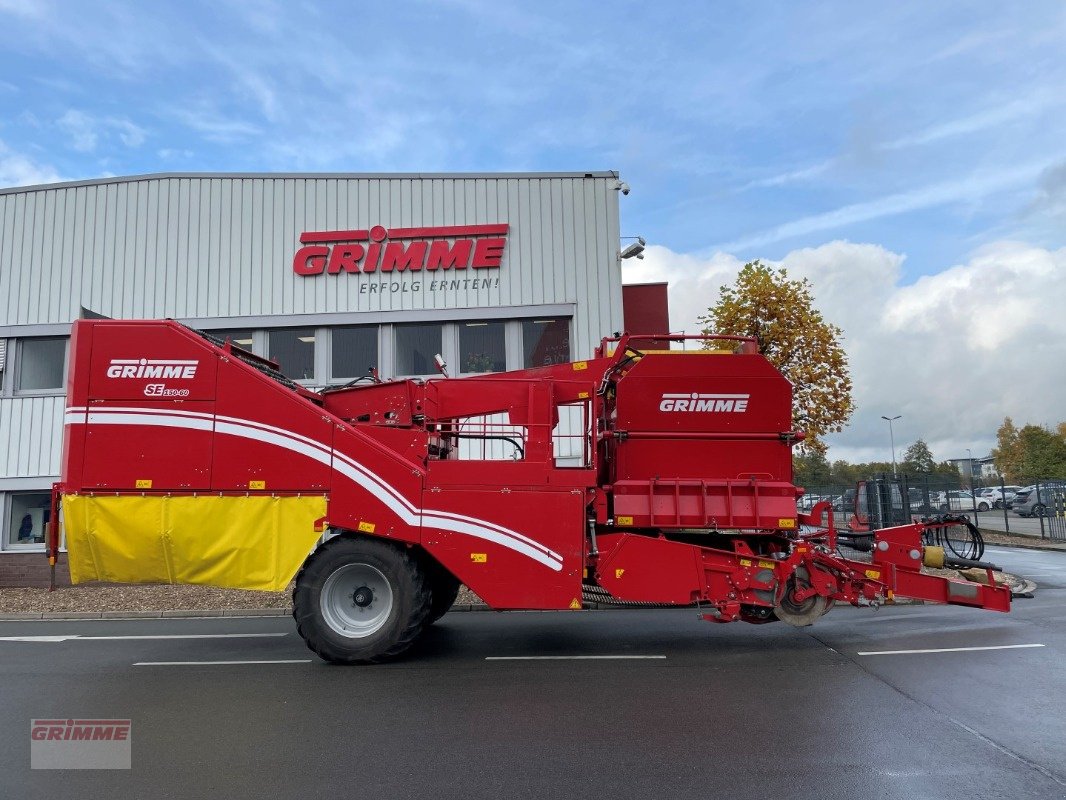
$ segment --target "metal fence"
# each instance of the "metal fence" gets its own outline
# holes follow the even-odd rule
[[[832,505],[836,526],[848,527],[857,514],[860,519],[855,523],[875,529],[908,523],[914,519],[947,513],[966,516],[976,526],[1066,542],[1066,481],[1049,479],[1023,487],[1008,486],[1002,479],[969,482],[964,478],[955,479],[921,475],[876,475],[856,484],[803,484],[806,491],[799,504],[801,511],[807,511],[820,501],[829,501]]]

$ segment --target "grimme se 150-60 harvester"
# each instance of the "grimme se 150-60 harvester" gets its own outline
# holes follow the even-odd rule
[[[944,551],[921,544],[928,522],[877,530],[870,563],[841,556],[828,503],[798,514],[790,450],[804,435],[791,429],[791,387],[749,340],[711,336],[731,349],[694,351],[638,349],[649,337],[606,338],[592,359],[526,370],[451,379],[371,381],[314,393],[282,376],[274,363],[174,321],[79,320],[73,325],[62,478],[55,488],[53,522],[60,504],[73,581],[164,582],[281,590],[295,577],[294,616],[308,646],[326,660],[351,664],[395,657],[451,606],[462,582],[494,609],[579,609],[585,601],[696,607],[706,621],[809,625],[839,601],[861,606],[887,603],[897,596],[1008,611],[1011,591],[991,580],[987,585],[923,574],[921,564],[941,565]],[[58,555],[59,530],[52,525],[48,556]],[[658,348],[687,337],[657,337]]]

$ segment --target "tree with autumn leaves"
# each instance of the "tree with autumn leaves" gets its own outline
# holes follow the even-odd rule
[[[993,449],[992,454],[997,471],[1008,481],[1016,483],[1028,483],[1051,478],[1066,478],[1066,422],[1060,423],[1055,431],[1036,425],[1026,425],[1018,429],[1009,415],[997,431],[997,447]]]
[[[757,261],[746,263],[732,286],[723,286],[717,303],[699,318],[704,334],[752,335],[757,341],[759,350],[793,385],[793,426],[806,432],[807,437],[800,447],[803,451],[824,454],[828,448],[822,439],[825,435],[843,430],[854,409],[847,357],[841,344],[843,336],[840,328],[826,321],[815,307],[811,284],[807,279],[790,279],[785,269],[773,269]]]

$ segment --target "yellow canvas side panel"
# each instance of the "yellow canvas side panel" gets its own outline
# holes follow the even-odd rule
[[[174,582],[168,570],[161,534],[163,523],[162,498],[138,496],[118,497],[97,497],[66,495],[63,499],[63,523],[72,583],[89,581],[122,582]]]
[[[64,524],[73,583],[95,580],[134,583],[179,583],[277,591],[283,591],[320,536],[314,522],[327,514],[324,496],[292,497],[248,496],[150,497],[130,496],[65,496],[64,501]]]

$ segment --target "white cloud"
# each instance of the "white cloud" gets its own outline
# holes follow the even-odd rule
[[[712,248],[725,251],[755,248],[790,238],[917,210],[962,202],[969,202],[1030,182],[1053,162],[1045,160],[992,171],[981,172],[961,179],[955,179],[842,207],[826,212],[802,217]]]
[[[792,251],[779,262],[795,277],[810,278],[818,307],[828,320],[843,328],[853,381],[857,410],[847,431],[830,438],[830,457],[857,461],[889,459],[887,432],[880,415],[903,415],[894,427],[898,452],[919,437],[926,440],[938,460],[963,456],[967,447],[984,456],[994,444],[995,430],[1007,414],[1018,423],[1054,424],[1066,418],[1066,384],[1061,375],[1066,360],[1066,286],[1066,249],[1050,250],[1015,242],[999,242],[976,251],[967,261],[907,285],[901,283],[903,256],[876,245],[835,241],[818,247]],[[649,246],[644,263],[625,267],[626,281],[670,280],[671,327],[695,332],[695,318],[716,301],[720,285],[731,283],[743,262],[725,252],[702,258]]]
[[[71,147],[80,152],[91,152],[95,150],[101,137],[109,138],[114,134],[126,147],[138,147],[145,141],[147,131],[127,119],[115,117],[97,117],[75,109],[69,109],[57,121],[57,125],[71,138]]]
[[[13,151],[0,140],[0,187],[7,187],[33,185],[57,182],[64,180],[51,165],[38,163],[24,155]]]

